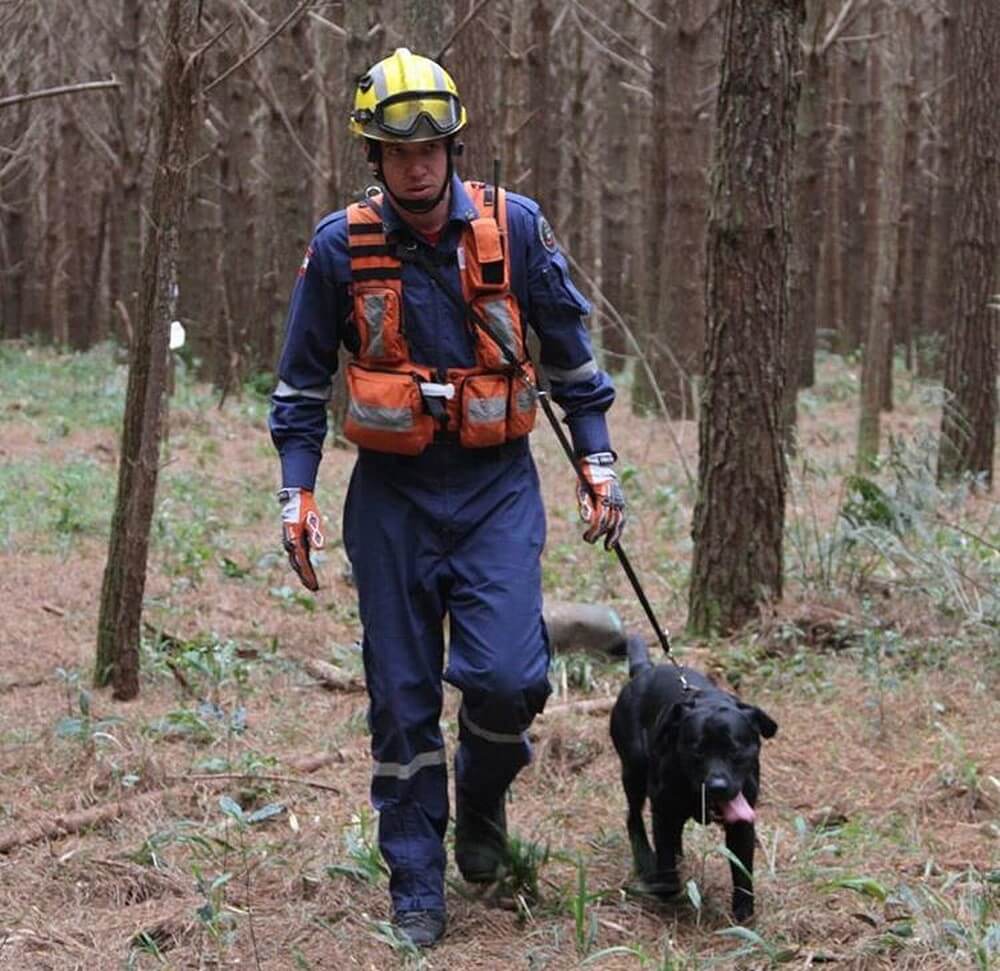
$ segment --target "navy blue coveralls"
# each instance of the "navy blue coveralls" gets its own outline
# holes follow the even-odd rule
[[[374,767],[372,798],[379,815],[379,844],[391,871],[390,890],[396,912],[444,908],[445,834],[449,813],[446,756],[440,725],[442,678],[462,691],[455,783],[474,805],[492,806],[531,757],[526,731],[548,696],[548,640],[543,623],[540,558],[545,538],[545,518],[536,471],[526,437],[497,447],[470,450],[452,443],[434,443],[417,457],[397,456],[360,449],[345,502],[343,536],[358,588]],[[313,490],[327,426],[326,408],[351,305],[346,213],[340,210],[320,221],[293,292],[270,418],[271,435],[281,456],[283,486]],[[540,337],[540,357],[555,400],[561,405],[578,455],[610,450],[605,412],[615,398],[611,381],[596,365],[583,319],[591,308],[569,280],[567,267],[535,202],[508,192],[511,283],[523,315]],[[474,348],[466,320],[421,266],[403,263],[404,323],[413,361],[437,366],[464,367],[474,365]],[[444,277],[455,293],[462,293],[455,253],[462,227],[477,214],[458,177],[452,180],[449,220],[434,249]],[[412,241],[413,234],[385,198],[382,212],[387,238]],[[448,615],[447,668],[445,662],[443,620]]]

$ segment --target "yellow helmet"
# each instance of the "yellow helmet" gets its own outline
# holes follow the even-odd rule
[[[465,126],[467,118],[453,79],[440,65],[426,57],[414,54],[406,48],[398,48],[393,54],[377,63],[359,79],[349,125],[352,134],[380,141],[398,141],[411,142],[426,141],[453,135]]]

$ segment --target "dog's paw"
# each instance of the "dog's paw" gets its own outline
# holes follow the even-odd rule
[[[678,878],[661,874],[648,874],[636,878],[630,889],[638,895],[654,898],[661,901],[672,899],[680,893],[682,888]]]
[[[732,910],[732,915],[735,922],[739,924],[744,925],[752,922],[754,915],[754,899],[752,894],[745,891],[737,890],[733,893]]]

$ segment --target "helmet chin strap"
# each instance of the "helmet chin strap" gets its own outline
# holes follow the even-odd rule
[[[391,189],[383,173],[380,147],[376,142],[370,150],[370,160],[374,155],[375,170],[376,176],[395,205],[409,212],[416,214],[422,214],[432,211],[442,201],[451,183],[454,169],[453,161],[452,143],[450,139],[447,146],[447,167],[446,174],[439,191],[433,199],[427,200],[407,200],[395,194]]]

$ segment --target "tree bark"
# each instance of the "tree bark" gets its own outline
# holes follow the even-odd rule
[[[669,124],[667,73],[659,64],[650,79],[652,102],[649,117],[650,140],[644,146],[643,182],[645,187],[646,209],[641,227],[643,242],[644,260],[642,313],[636,335],[644,352],[651,357],[650,349],[654,341],[660,339],[660,269],[663,265],[668,244],[664,230],[667,220],[667,176],[665,163],[668,153],[667,133]],[[636,368],[632,397],[632,413],[638,415],[654,414],[658,407],[656,395],[646,368]],[[669,23],[672,13],[671,0],[659,0],[654,5],[654,14],[665,24]],[[668,49],[665,41],[657,38],[653,43],[657,62],[661,61]],[[650,364],[656,377],[654,360]]]
[[[872,51],[870,63],[873,110],[871,129],[872,159],[876,177],[871,180],[868,201],[870,222],[867,234],[873,251],[873,273],[862,362],[861,398],[857,451],[858,471],[866,470],[878,456],[880,443],[880,416],[886,405],[888,382],[891,373],[893,324],[891,314],[898,253],[898,227],[900,208],[903,147],[902,118],[899,78],[901,53],[899,47],[895,7],[886,0],[879,0],[873,5],[871,25],[873,33],[882,37],[880,49]]]
[[[215,335],[213,382],[225,392],[246,374],[254,315],[254,297],[256,278],[257,215],[260,203],[252,168],[255,146],[255,138],[251,117],[252,100],[249,80],[238,74],[228,79],[223,97],[226,124],[219,144],[219,201],[221,212],[222,238],[221,266],[222,296],[221,316]],[[217,61],[221,70],[228,68],[235,59],[235,54],[229,53]],[[266,362],[269,369],[273,362]]]
[[[114,307],[119,300],[131,319],[135,314],[142,243],[141,220],[142,130],[145,119],[144,102],[145,86],[140,83],[142,4],[137,0],[121,0],[120,21],[116,31],[114,56],[117,73],[121,80],[121,89],[112,99],[112,144],[117,157],[117,167],[111,188],[108,252],[108,276],[109,304]],[[122,331],[123,343],[128,336]]]
[[[827,140],[826,127],[827,63],[823,47],[826,5],[818,0],[807,0],[807,25],[804,35],[803,80],[797,120],[797,150],[795,159],[792,213],[792,247],[790,255],[790,313],[786,345],[787,353],[784,411],[786,445],[794,450],[798,389],[813,384],[817,321],[816,317],[817,291],[823,218],[822,189]]]
[[[953,315],[952,305],[951,254],[954,215],[957,203],[955,195],[955,154],[963,134],[957,127],[957,72],[959,68],[957,48],[957,28],[953,5],[949,5],[939,24],[940,38],[938,42],[939,64],[936,81],[939,86],[936,117],[937,129],[935,168],[936,183],[933,206],[933,229],[929,243],[928,266],[929,287],[924,334],[921,343],[922,356],[920,372],[925,376],[939,379],[943,376],[943,347]]]
[[[893,338],[895,345],[903,347],[906,366],[910,369],[916,310],[913,300],[914,255],[915,243],[914,232],[921,178],[919,164],[920,105],[917,87],[919,22],[919,12],[905,8],[901,13],[901,35],[904,47],[902,62],[905,66],[901,79],[901,103],[903,111],[903,134],[901,190],[897,264],[890,316],[893,322]]]
[[[0,337],[11,338],[20,337],[25,331],[25,285],[28,261],[28,210],[30,202],[29,174],[31,165],[28,151],[21,141],[27,132],[29,112],[27,106],[20,106],[0,116],[0,144],[9,146],[14,154],[0,168],[4,171],[0,178]]]
[[[998,312],[989,306],[1000,290],[1000,128],[996,108],[996,94],[1000,87],[1000,26],[991,0],[963,0],[952,5],[958,19],[957,129],[963,136],[955,145],[956,205],[951,251],[951,325],[947,345],[944,384],[946,395],[941,424],[938,477],[945,481],[966,473],[980,478],[987,489],[992,489],[997,401]]]
[[[502,157],[502,130],[500,122],[499,103],[503,93],[500,64],[501,48],[493,33],[494,8],[488,4],[458,35],[442,64],[453,76],[468,114],[468,124],[460,136],[465,146],[459,169],[468,178],[491,179],[493,159]],[[454,0],[454,22],[461,24],[478,4],[478,0]],[[559,213],[550,210],[547,217],[555,223]],[[512,170],[505,158],[505,169],[508,179]]]
[[[841,279],[843,287],[844,327],[839,335],[838,348],[843,353],[851,353],[861,347],[869,304],[871,254],[867,234],[867,188],[871,183],[870,144],[869,128],[871,119],[867,64],[872,41],[851,45],[846,59],[844,81],[845,99],[841,118],[846,127],[841,162],[842,195],[841,201],[845,214],[843,226],[845,251]],[[863,14],[857,28],[863,33],[872,33]]]
[[[835,53],[832,59],[829,103],[828,126],[832,134],[830,152],[826,167],[825,178],[827,202],[823,236],[823,269],[821,286],[824,297],[817,324],[826,333],[828,345],[840,348],[846,343],[843,337],[847,330],[844,276],[848,215],[843,158],[846,151],[844,134],[845,88],[845,58]]]
[[[695,634],[732,631],[753,617],[762,601],[780,598],[783,584],[782,553],[786,479],[781,420],[784,371],[784,343],[788,311],[789,192],[800,81],[798,31],[804,16],[804,0],[728,0],[725,7],[725,30],[708,238],[705,374],[699,428],[699,485],[693,525],[694,548],[687,626]]]
[[[169,0],[163,23],[166,42],[158,114],[158,155],[152,190],[149,235],[143,252],[138,313],[132,342],[117,491],[98,622],[95,682],[102,686],[112,680],[115,698],[128,701],[139,693],[139,641],[150,532],[157,480],[162,416],[166,384],[169,328],[176,302],[176,265],[180,234],[183,226],[191,150],[194,136],[198,65],[192,52],[196,29],[196,6],[184,0]]]
[[[666,168],[666,222],[658,229],[665,237],[663,272],[659,274],[658,333],[653,346],[661,346],[653,367],[670,418],[694,418],[693,378],[701,371],[700,357],[704,342],[705,287],[705,231],[708,202],[708,149],[699,129],[700,67],[707,53],[704,41],[710,5],[703,0],[680,0],[676,5],[659,64],[666,74],[667,104],[666,156],[661,162]]]

